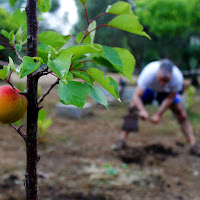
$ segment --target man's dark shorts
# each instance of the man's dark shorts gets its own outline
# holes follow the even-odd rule
[[[144,104],[150,104],[154,101],[152,100],[156,100],[160,105],[163,101],[169,94],[168,92],[158,92],[158,93],[153,90],[149,88],[147,88],[141,98]],[[181,102],[181,95],[178,93],[177,93],[174,98],[173,103],[176,104]]]

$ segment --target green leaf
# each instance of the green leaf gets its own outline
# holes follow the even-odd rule
[[[92,21],[92,23],[90,23],[89,27],[88,27],[88,32],[92,31],[89,35],[90,35],[90,38],[91,38],[91,43],[94,43],[94,38],[95,38],[96,30],[94,30],[96,28],[96,21]],[[93,30],[93,31],[92,30]]]
[[[0,69],[0,79],[4,80],[5,79],[8,74],[9,76],[10,71],[10,67],[8,66],[3,66],[3,69]]]
[[[39,38],[39,41],[43,43],[51,46],[57,50],[58,50],[69,40],[70,36],[64,36],[57,33],[53,31],[48,31],[44,32],[40,34],[39,35],[38,40]]]
[[[110,167],[106,172],[107,175],[116,176],[118,175],[118,172],[112,167]]]
[[[12,58],[9,56],[9,67],[12,69],[10,70],[16,71],[14,63]]]
[[[83,39],[83,43],[82,40],[84,35],[84,32],[80,32],[77,36],[76,39],[79,45],[82,41],[82,45],[83,44],[89,44],[93,43],[91,42],[91,38],[89,34],[84,40]]]
[[[4,66],[3,69],[6,69],[7,73],[8,76],[10,73],[10,66]]]
[[[49,49],[50,49],[49,53],[51,54],[51,58],[54,59],[55,59],[65,51],[66,51],[66,49],[62,49],[57,52],[53,47],[49,45]]]
[[[71,72],[68,72],[66,76],[66,80],[69,81],[73,81],[73,76]]]
[[[66,80],[66,78],[70,65],[71,65],[71,59],[73,55],[70,51],[66,50],[61,53],[63,54],[61,54],[54,60],[49,59],[48,61],[48,65],[51,70],[64,82],[68,82]]]
[[[21,9],[19,9],[15,11],[12,16],[13,16],[13,23],[16,23],[19,27],[23,25],[25,25],[24,28],[25,31],[27,29],[26,24],[26,14],[25,10],[21,11]]]
[[[118,72],[122,72],[122,69],[117,66],[113,65],[110,61],[109,63],[109,59],[108,61],[104,56],[100,56],[100,54],[97,58],[96,56],[92,58],[93,62],[102,66],[104,66],[110,69]]]
[[[120,56],[118,52],[113,48],[105,46],[103,46],[104,53],[96,54],[95,54],[93,58],[93,62],[97,63],[98,64],[102,65],[110,69],[114,70],[118,72],[122,72],[123,70],[123,64]]]
[[[74,55],[72,58],[72,63],[73,63],[71,67],[73,69],[78,69],[84,66],[83,61],[82,63],[83,60],[81,59],[88,57],[84,55]]]
[[[82,4],[86,4],[87,2],[87,0],[79,0]]]
[[[16,34],[15,35],[15,39],[17,43],[20,43],[21,41],[22,35],[24,34],[25,30],[24,31],[24,26],[21,26],[18,30]]]
[[[9,34],[9,39],[11,44],[13,45],[15,40],[14,30],[12,30]]]
[[[12,123],[14,125],[21,125],[21,121],[23,121],[21,119],[16,122]]]
[[[75,77],[76,78],[80,78],[85,81],[91,85],[93,85],[94,79],[84,71],[75,70],[71,70],[71,72]]]
[[[87,83],[84,84],[90,89],[90,90],[89,94],[92,99],[97,102],[103,105],[108,109],[109,108],[108,103],[106,97],[102,91],[98,86],[94,85],[93,86],[93,87]]]
[[[40,57],[34,57],[33,56],[34,60],[41,61],[39,62],[44,63],[42,58]]]
[[[104,54],[103,54],[106,59],[113,64],[119,66],[121,69],[122,67],[122,62],[120,56],[116,50],[110,47],[104,46],[102,46],[104,51]]]
[[[23,59],[23,64],[20,71],[21,71],[20,75],[20,79],[34,72],[40,67],[41,63],[40,60],[38,63],[34,62],[34,58],[32,57],[24,56]]]
[[[108,77],[103,75],[103,74],[104,73],[99,70],[95,68],[89,68],[87,71],[88,74],[90,75],[103,87],[116,98],[120,101],[118,91],[118,87],[116,82],[112,77]]]
[[[48,45],[44,44],[39,44],[38,47],[38,56],[42,58],[45,64],[46,62],[47,64],[48,59],[48,55],[51,51]]]
[[[41,109],[39,110],[38,119],[40,121],[44,121],[46,117],[46,115],[47,115],[45,110]]]
[[[47,133],[47,129],[51,126],[53,122],[51,122],[53,121],[49,118],[48,118],[43,121],[38,120],[40,121],[38,121],[39,133],[39,137],[45,137]]]
[[[52,1],[53,0],[38,0],[38,7],[41,13],[42,12],[47,12],[51,9]]]
[[[0,46],[0,50],[6,49],[5,48],[5,47],[1,45]]]
[[[1,30],[1,34],[8,39],[9,39],[9,33],[5,30]]]
[[[13,7],[17,0],[9,0],[10,5]]]
[[[111,167],[111,164],[109,163],[107,163],[103,165],[103,168],[107,169]]]
[[[48,62],[48,55],[51,54],[51,58],[50,56],[51,60],[57,59],[56,58],[64,51],[66,50],[64,49],[58,52],[60,53],[56,54],[56,50],[52,47],[48,45],[44,44],[39,44],[38,47],[38,55],[41,59],[42,57],[43,62],[46,63]]]
[[[72,65],[72,69],[79,69],[85,66],[83,65],[85,64],[77,62]]]
[[[147,34],[143,31],[143,27],[139,22],[136,16],[134,15],[121,15],[116,17],[107,24],[112,27],[113,27],[136,34],[148,37],[150,39],[149,35]]]
[[[131,5],[129,3],[121,1],[120,1],[118,2],[117,2],[110,6],[108,6],[107,11],[107,13],[112,14],[121,15],[125,14],[130,15],[134,15],[132,9]]]
[[[23,66],[23,63],[21,63],[16,69],[17,75],[20,76],[21,70]]]
[[[17,51],[20,52],[22,49],[22,45],[20,44],[16,44],[15,46]]]
[[[74,46],[69,48],[68,50],[72,52],[74,56],[75,55],[83,54],[94,53],[103,52],[102,46],[98,44],[89,44],[91,45],[87,44],[88,45],[83,44],[85,45],[80,45]]]
[[[126,169],[130,168],[129,167],[127,164],[123,163],[122,163],[120,167]]]
[[[93,57],[93,62],[104,66],[108,68],[116,71],[120,73],[132,81],[132,74],[134,69],[135,63],[135,59],[133,55],[128,50],[120,48],[115,48],[107,47],[103,46],[104,52],[104,54],[98,54]]]
[[[38,14],[38,21],[43,21],[44,19],[40,16]]]
[[[68,84],[66,84],[60,81],[58,91],[61,103],[69,105],[68,104],[74,105],[81,109],[85,104],[87,99],[87,95],[89,91],[89,89],[83,84],[79,82],[72,81],[68,81]]]
[[[22,35],[22,37],[20,43],[23,45],[27,43],[27,32],[24,32]]]
[[[78,60],[80,60],[87,57],[88,56],[82,55],[74,55],[72,58],[72,62],[74,62]]]
[[[135,59],[134,57],[129,50],[120,48],[114,48],[118,53],[119,54],[122,61],[123,67],[121,74],[122,74],[126,77],[131,81],[132,81],[132,76],[135,65]]]

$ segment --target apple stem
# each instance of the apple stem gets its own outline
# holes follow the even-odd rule
[[[12,83],[11,83],[9,79],[7,80],[6,78],[5,81],[15,90],[16,90]]]
[[[13,72],[13,70],[11,70],[11,72],[9,76],[8,81],[10,81],[11,76]]]

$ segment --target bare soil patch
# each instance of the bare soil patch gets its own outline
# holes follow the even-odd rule
[[[153,200],[200,200],[200,158],[192,156],[188,152],[189,148],[173,116],[168,112],[164,115],[160,124],[154,127],[150,122],[140,122],[140,132],[131,134],[128,141],[128,148],[124,150],[116,152],[112,151],[110,147],[119,137],[123,117],[126,113],[128,106],[122,103],[112,107],[111,106],[109,111],[99,105],[95,107],[93,115],[79,120],[74,120],[58,117],[55,113],[55,105],[59,101],[56,89],[52,91],[43,104],[48,113],[48,117],[52,118],[54,123],[48,130],[48,134],[45,139],[45,143],[39,144],[39,153],[41,158],[38,164],[39,176],[38,180],[39,184],[39,199],[44,200]],[[23,200],[25,195],[24,190],[25,159],[26,159],[24,142],[10,126],[0,124],[0,158],[1,162],[0,173],[1,177],[0,182],[0,200]],[[193,124],[196,134],[198,142],[200,138],[200,126],[198,124]],[[200,106],[196,105],[193,110],[198,112]],[[149,107],[148,109],[152,114],[155,108]],[[41,90],[45,90],[47,86],[43,86]]]
[[[145,161],[149,159],[150,156],[151,158],[152,159],[157,160],[164,161],[170,156],[174,157],[178,155],[178,153],[174,151],[171,147],[165,147],[164,145],[160,144],[153,144],[149,145],[140,147],[126,147],[124,150],[116,151],[116,156],[120,158],[122,162],[129,164],[133,163],[144,164]],[[152,164],[153,160],[146,164],[148,164],[152,165],[153,163]]]

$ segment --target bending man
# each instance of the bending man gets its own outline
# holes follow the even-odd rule
[[[200,148],[196,143],[193,131],[190,123],[188,119],[187,114],[182,105],[180,93],[183,89],[183,76],[181,72],[169,59],[164,59],[160,61],[155,61],[150,63],[145,67],[141,73],[138,78],[136,91],[130,104],[129,113],[125,118],[121,133],[120,138],[113,146],[114,150],[120,149],[125,147],[127,138],[130,131],[137,131],[138,127],[137,117],[138,116],[144,120],[150,119],[151,122],[155,124],[159,123],[161,117],[165,111],[169,108],[175,115],[178,121],[182,131],[186,138],[190,146],[190,152],[195,155],[200,155]],[[150,117],[144,105],[149,104],[153,102],[153,100],[156,100],[160,106],[159,107],[156,113],[155,113]]]

